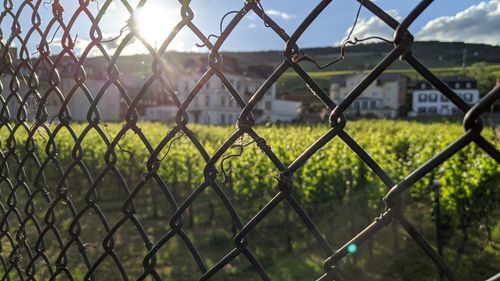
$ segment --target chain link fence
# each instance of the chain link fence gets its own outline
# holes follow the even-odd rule
[[[110,9],[111,1],[80,0],[78,9],[69,18],[65,14],[63,1],[44,2],[39,0],[3,0],[0,20],[1,76],[1,111],[0,130],[8,136],[1,141],[0,178],[2,200],[0,222],[0,268],[1,280],[97,280],[96,271],[118,268],[117,280],[144,279],[160,280],[156,255],[174,239],[181,241],[194,263],[190,270],[199,272],[199,280],[209,280],[235,259],[245,258],[262,280],[270,280],[266,267],[251,250],[249,234],[280,205],[286,201],[323,251],[324,271],[317,280],[344,280],[339,262],[349,254],[353,246],[361,245],[391,223],[398,223],[445,275],[450,280],[461,280],[403,214],[401,195],[432,170],[472,142],[500,163],[500,152],[482,135],[483,127],[481,116],[500,96],[500,88],[496,87],[473,106],[465,102],[412,54],[413,37],[408,29],[433,1],[423,0],[400,22],[370,0],[358,0],[359,4],[381,20],[395,32],[392,40],[378,38],[391,44],[392,49],[350,92],[338,105],[329,96],[302,67],[300,62],[309,61],[322,68],[314,59],[302,51],[297,43],[303,34],[332,1],[321,0],[293,33],[289,34],[267,14],[258,0],[246,0],[241,10],[228,13],[223,18],[227,23],[218,35],[204,34],[193,21],[195,16],[189,0],[179,0],[180,20],[160,46],[152,46],[139,31],[133,14],[148,1],[138,1],[136,7],[125,0],[120,1],[130,15],[130,19],[120,33],[123,38],[104,38],[100,21]],[[344,129],[348,121],[343,113],[392,63],[398,59],[406,62],[465,114],[463,121],[464,133],[441,152],[397,183],[381,167]],[[294,174],[318,151],[334,139],[340,139],[366,163],[388,189],[384,199],[387,208],[372,222],[338,249],[334,249],[293,194]],[[316,98],[329,110],[329,130],[288,165],[255,130],[254,108],[277,80],[288,70],[297,73]],[[285,45],[282,62],[246,101],[224,72],[224,58],[219,51],[233,31],[251,10]],[[272,162],[279,173],[276,195],[248,220],[244,221],[216,178],[219,172],[215,166],[244,135],[248,135]],[[213,154],[209,153],[191,129],[187,111],[200,91],[211,77],[218,78],[241,109],[234,132]],[[194,201],[211,189],[229,215],[234,232],[232,249],[209,265],[185,231],[185,217]],[[200,40],[207,52],[208,68],[184,100],[180,100],[164,76],[170,69],[164,55],[169,45],[181,31],[190,32]],[[205,163],[202,182],[182,201],[176,201],[168,184],[158,173],[165,157],[161,154],[180,134],[192,143]],[[138,109],[150,84],[159,80],[161,91],[176,105],[175,126],[157,145],[153,145],[141,130]],[[153,241],[138,217],[141,211],[135,206],[142,189],[152,182],[156,183],[165,195],[163,204],[171,207],[172,213],[168,220],[169,230]],[[117,65],[123,51],[133,39],[139,41],[148,51],[153,63],[148,79],[134,96],[123,85],[125,80]],[[124,150],[119,142],[127,133],[136,134],[149,156],[144,167],[145,171],[137,182],[130,181],[117,164]],[[142,258],[142,273],[138,276],[130,276],[115,247],[120,229],[132,224],[141,239],[129,243],[144,246],[147,252]],[[108,87],[116,88],[117,99],[122,100],[124,121],[120,131],[110,137],[102,117],[106,110],[98,107]],[[112,218],[105,210],[105,203],[97,203],[100,181],[110,173],[127,195],[122,199],[120,215]],[[98,49],[106,63],[106,82],[98,92],[92,93],[87,86],[91,73],[85,65],[91,50]],[[69,106],[77,91],[82,91],[90,107],[85,117],[87,127],[81,132],[75,131]],[[94,223],[104,225],[105,233],[93,240],[102,242],[102,247],[85,241],[82,234],[89,211],[93,212]],[[88,45],[77,55],[74,48],[78,41],[73,31],[75,23],[82,17],[90,21]],[[94,178],[89,174],[93,164],[82,161],[84,153],[103,153],[104,167]],[[61,134],[67,134],[73,144],[70,163],[62,163],[59,157]],[[107,149],[101,152],[84,151],[83,144],[93,129]],[[72,83],[63,88],[60,70],[67,60],[76,65],[71,77]],[[78,260],[85,268],[84,275],[76,276],[71,267],[72,258]],[[32,23],[28,30],[21,30],[21,20],[27,13]],[[89,247],[103,248],[96,258],[89,258]],[[104,44],[116,41],[116,52],[109,54]],[[52,18],[41,17],[41,9],[51,9]],[[75,197],[79,193],[86,195],[77,205]],[[90,5],[99,5],[98,13],[90,9]],[[360,41],[344,41],[343,47]],[[50,52],[57,40],[58,52]],[[61,208],[69,220],[61,220]],[[77,173],[78,181],[69,179]],[[17,53],[11,51],[15,44]],[[54,38],[60,32],[60,40]]]

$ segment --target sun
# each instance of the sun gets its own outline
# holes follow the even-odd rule
[[[176,22],[176,16],[171,9],[163,5],[159,4],[152,5],[147,5],[140,9],[136,10],[134,15],[138,30],[140,34],[147,42],[153,46],[157,46],[161,44],[167,37],[175,26]]]

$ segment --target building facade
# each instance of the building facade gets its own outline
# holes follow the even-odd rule
[[[84,64],[86,78],[82,85],[78,85],[77,81],[75,78],[75,73],[79,73],[76,63],[68,58],[61,61],[57,68],[61,79],[57,87],[66,101],[66,105],[71,115],[72,121],[87,121],[89,117],[93,119],[97,116],[90,117],[88,113],[95,112],[92,108],[92,104],[98,99],[96,108],[99,115],[99,120],[104,121],[120,121],[120,95],[118,89],[112,84],[106,87],[107,77],[105,72],[105,68],[98,64],[88,63]],[[47,83],[48,79],[41,79],[44,85],[40,85],[43,90],[42,96],[48,93],[48,98],[45,106],[50,117],[59,113],[63,104],[55,91],[51,89]]]
[[[238,119],[242,109],[226,87],[214,74],[196,95],[187,108],[188,115],[190,122],[206,124],[235,124]],[[246,104],[264,82],[272,70],[267,67],[259,66],[244,68],[240,67],[234,59],[224,58],[222,73]],[[252,111],[255,123],[276,122],[290,122],[298,118],[301,102],[281,100],[276,97],[276,85],[273,84],[257,104]],[[186,63],[182,75],[176,75],[175,83],[178,99],[184,102],[207,68],[203,62],[193,60]],[[174,120],[177,113],[177,106],[154,106],[147,109],[144,119],[170,122]]]
[[[145,109],[145,113],[142,117],[143,120],[149,121],[172,122],[176,121],[175,120],[176,115],[178,111],[178,107],[174,105],[155,105],[157,106],[153,106],[147,107]]]
[[[37,111],[41,101],[34,97],[38,96],[45,101],[44,108],[48,115],[48,120],[52,119],[65,110],[69,111],[72,121],[87,121],[89,117],[93,119],[97,117],[94,113],[91,117],[88,112],[98,112],[99,120],[104,121],[119,121],[120,117],[120,95],[118,89],[112,84],[107,87],[105,85],[108,80],[105,72],[105,68],[97,64],[87,63],[84,65],[85,75],[77,69],[77,65],[70,57],[64,57],[56,62],[56,66],[57,72],[49,73],[48,68],[38,68],[36,74],[38,78],[38,85],[35,92],[27,87],[30,74],[29,68],[21,68],[16,75],[19,87],[14,87],[15,91],[14,96],[18,96],[22,99],[28,98],[23,109],[19,108],[20,104],[17,98],[12,98],[13,94],[10,87],[6,87],[11,83],[12,75],[8,75],[0,79],[3,85],[2,94],[3,100],[11,96],[8,102],[8,109],[12,119],[22,109],[27,115],[27,120],[34,120]],[[81,85],[77,84],[77,79],[82,79],[82,77],[86,77]],[[92,110],[92,103],[97,103],[96,111]],[[52,79],[52,86],[48,82]]]
[[[437,115],[444,115],[444,116],[457,114],[460,112],[455,105],[444,95],[440,91],[436,89],[428,82],[423,80],[416,83],[414,91],[412,93],[412,111],[410,116]],[[480,97],[479,91],[475,80],[466,76],[450,76],[446,77],[441,77],[441,80],[457,94],[461,98],[467,103],[472,105],[479,101]]]
[[[405,116],[407,109],[406,100],[409,78],[403,75],[397,74],[387,74],[383,73],[374,82],[369,85],[345,112],[346,115],[360,117],[368,117],[370,116],[384,118],[393,118]],[[335,103],[340,103],[350,92],[365,76],[365,74],[359,73],[347,75],[334,76],[331,81],[330,92],[330,96]]]

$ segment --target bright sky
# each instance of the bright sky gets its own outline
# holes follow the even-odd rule
[[[500,0],[473,1],[469,0],[436,0],[410,28],[418,40],[462,41],[500,45],[498,30],[500,26]],[[299,41],[299,47],[334,46],[343,40],[352,24],[358,7],[357,0],[333,0],[331,4],[311,26]],[[159,45],[167,37],[169,32],[180,19],[180,3],[176,0],[148,0],[142,11],[136,11],[139,27],[145,38],[153,45]],[[279,50],[284,48],[284,43],[251,12],[243,19],[223,46],[222,50],[241,51],[264,50]],[[306,16],[320,1],[316,0],[261,0],[262,5],[268,14],[290,34],[295,30]],[[195,14],[194,23],[206,34],[218,34],[220,20],[225,13],[242,8],[244,0],[191,0],[191,6]],[[130,16],[120,0],[98,0],[101,8],[108,2],[110,2],[106,15],[101,19],[100,28],[107,38],[114,38]],[[392,38],[391,30],[364,8],[353,35],[359,38],[376,35]],[[375,3],[399,19],[407,15],[419,0],[374,0]],[[169,47],[170,50],[187,51],[208,51],[195,46],[199,41],[188,29],[181,31]],[[84,48],[88,43],[90,24],[89,18],[79,17],[72,29],[74,35],[78,34],[77,48]],[[78,0],[60,0],[65,10],[64,16],[67,23],[78,6]],[[124,53],[142,53],[146,51],[139,42],[131,42]],[[24,33],[31,24],[30,13],[24,13],[21,17]],[[51,17],[51,9],[48,5],[46,9],[41,9],[42,20]],[[1,26],[4,33],[10,33],[10,23],[5,19]],[[98,5],[92,0],[89,9],[97,15]],[[114,42],[106,45],[109,50],[113,50],[117,42],[122,40],[123,36]],[[61,36],[61,32],[55,36],[55,43]],[[18,6],[22,0],[13,0]],[[138,0],[129,0],[133,6]],[[230,21],[231,16],[225,21],[225,25]]]

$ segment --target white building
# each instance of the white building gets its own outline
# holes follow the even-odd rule
[[[146,107],[144,116],[142,116],[143,119],[149,121],[173,122],[178,111],[178,107],[174,105],[158,105],[160,106],[156,106]]]
[[[16,119],[19,110],[24,110],[27,114],[27,120],[33,120],[33,109],[30,110],[29,106],[25,106],[24,109],[19,108],[21,104],[19,100],[16,96],[16,93],[22,99],[26,94],[28,90],[26,83],[23,82],[21,77],[18,77],[19,87],[14,88],[14,91],[11,90],[11,79],[14,77],[10,74],[6,74],[0,77],[0,88],[1,98],[0,111],[3,116],[3,118]]]
[[[49,73],[50,69],[45,68],[41,65],[37,68],[36,72],[38,80],[37,94],[42,98],[46,97],[45,108],[47,112],[49,120],[58,115],[62,108],[63,102],[67,100],[67,107],[73,121],[87,121],[87,116],[91,108],[91,100],[95,100],[101,91],[102,94],[97,104],[100,121],[118,121],[120,118],[120,95],[118,89],[113,85],[106,88],[104,87],[107,80],[105,69],[102,65],[89,62],[84,63],[85,75],[85,80],[82,86],[76,86],[75,74],[76,64],[70,57],[63,57],[56,65],[57,73]],[[23,99],[29,93],[29,99],[25,106],[28,120],[33,120],[38,109],[40,101],[35,99],[35,94],[27,86],[27,81],[29,78],[30,70],[26,68],[21,68],[17,78],[19,86],[14,87],[18,95]],[[0,79],[3,86],[2,95],[5,100],[12,92],[9,87],[11,83],[12,75],[6,75]],[[19,110],[19,103],[16,98],[11,98],[8,102],[8,107],[11,117],[13,119]],[[57,86],[51,87],[49,83],[50,75]],[[20,63],[17,59],[14,59],[13,65]],[[15,49],[11,57],[15,58]]]
[[[5,49],[0,47],[0,95],[1,93],[0,111],[2,115],[2,118],[17,119],[17,116],[25,117],[29,121],[33,120],[34,112],[35,110],[32,105],[31,98],[25,103],[23,109],[21,106],[22,101],[28,93],[30,89],[27,87],[29,71],[25,66],[17,69],[19,62],[17,59],[17,48],[12,47],[8,49],[8,54],[4,54]],[[17,68],[16,77],[14,77],[14,72]]]
[[[97,60],[86,60],[84,64],[85,78],[83,85],[78,86],[77,80],[84,76],[75,62],[69,56],[56,61],[57,74],[49,73],[50,69],[37,68],[37,74],[39,83],[37,90],[40,97],[46,97],[45,106],[49,120],[56,116],[63,110],[63,103],[67,101],[66,106],[73,121],[87,121],[91,110],[92,102],[98,98],[97,107],[100,121],[120,121],[128,108],[128,104],[124,100],[118,88],[107,80],[106,64]],[[131,101],[137,99],[135,107],[142,120],[173,122],[178,110],[169,94],[161,83],[154,83],[145,89],[144,85],[149,76],[136,72],[120,74],[121,86]],[[242,110],[219,79],[214,74],[198,93],[189,106],[187,111],[190,121],[195,123],[216,124],[235,124]],[[255,66],[243,68],[233,59],[225,56],[221,70],[246,104],[273,71],[267,66]],[[272,85],[252,111],[253,116],[256,123],[272,122],[289,122],[298,118],[301,103],[277,99],[276,94],[276,85]],[[194,86],[207,69],[206,60],[190,60],[178,71],[170,70],[163,74],[165,79],[169,81],[179,99],[184,101]],[[38,101],[34,100],[27,102],[28,120],[32,120],[38,108]],[[11,95],[9,88],[11,76],[2,77],[3,90],[2,95],[4,99]],[[11,118],[14,118],[19,106],[14,98],[8,101]],[[16,92],[22,99],[29,91],[24,81]],[[50,75],[55,82],[55,87],[51,87],[49,83]],[[28,76],[29,72],[23,75]],[[137,97],[140,92],[141,96]]]
[[[61,61],[57,67],[61,79],[58,85],[58,88],[66,99],[70,98],[67,106],[73,121],[87,121],[87,116],[91,108],[91,100],[95,101],[101,91],[102,93],[97,104],[97,109],[99,113],[99,117],[101,121],[120,121],[120,95],[118,89],[112,84],[108,87],[104,89],[107,78],[105,71],[106,69],[101,65],[88,62],[84,64],[86,76],[83,86],[76,86],[75,73],[76,63],[68,58]],[[48,97],[46,106],[49,117],[57,114],[61,109],[62,103],[53,90],[51,92]],[[47,77],[41,78],[41,96],[45,95],[50,88],[47,83]]]
[[[374,82],[369,85],[345,112],[346,115],[355,116],[372,116],[390,118],[394,118],[404,116],[406,112],[406,95],[409,78],[400,74],[384,73],[377,78]],[[335,103],[339,104],[348,94],[365,76],[365,74],[359,73],[347,75],[334,76],[331,81],[330,92],[330,96]]]
[[[451,115],[459,113],[458,109],[456,107],[448,98],[426,81],[418,81],[412,94],[412,109],[411,116],[434,115]],[[464,76],[447,76],[440,79],[445,83],[459,96],[466,102],[470,104],[474,104],[479,101],[479,91],[477,88],[476,81],[470,77]]]
[[[235,124],[242,110],[221,81],[214,75],[207,81],[205,85],[196,95],[188,107],[187,111],[190,122],[206,124]],[[246,103],[264,82],[270,74],[269,66],[256,66],[243,69],[237,64],[236,60],[224,57],[222,71],[234,88]],[[273,85],[266,93],[253,109],[252,113],[256,123],[273,122],[289,122],[298,118],[301,103],[277,99],[276,94],[276,85]],[[207,68],[205,62],[192,60],[185,64],[184,72],[176,76],[175,82],[179,99],[184,101]],[[150,120],[173,121],[177,112],[177,106],[155,106],[147,109],[144,118]]]

